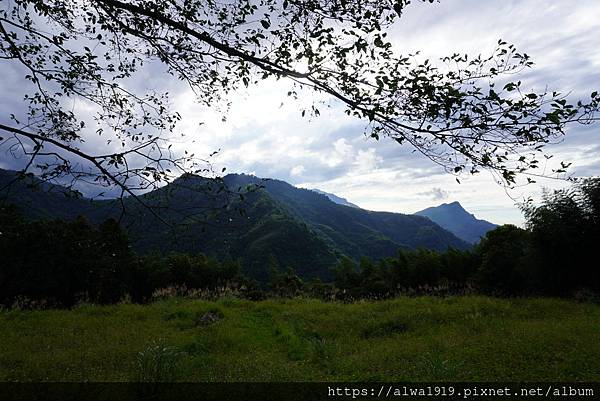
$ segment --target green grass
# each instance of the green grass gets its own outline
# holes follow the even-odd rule
[[[0,381],[127,381],[131,380],[232,381],[344,381],[367,380],[392,381],[508,381],[512,380],[545,381],[597,380],[600,375],[600,306],[553,299],[498,299],[482,297],[460,297],[440,298],[420,297],[349,304],[326,303],[315,300],[273,300],[253,302],[227,298],[213,302],[192,300],[173,299],[148,305],[80,306],[71,310],[22,311],[6,310],[0,312]],[[215,321],[203,318],[208,311],[219,319]]]

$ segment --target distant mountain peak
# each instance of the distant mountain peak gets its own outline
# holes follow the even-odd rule
[[[425,216],[462,239],[470,243],[476,243],[489,231],[497,227],[497,225],[484,220],[477,219],[473,214],[469,212],[457,201],[445,203],[435,207],[430,207],[415,213],[416,215]]]
[[[355,208],[360,208],[360,207],[350,202],[346,199],[338,196],[334,194],[323,191],[314,188],[309,190],[326,196],[330,200],[335,203],[338,204]]]
[[[466,211],[462,205],[457,201],[452,201],[454,202],[444,203],[436,207],[439,208],[453,208],[459,210],[464,210]],[[429,208],[427,209],[437,208],[435,207],[431,207],[433,208]]]

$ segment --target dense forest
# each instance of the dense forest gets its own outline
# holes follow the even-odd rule
[[[342,255],[331,267],[332,279],[328,281],[302,279],[291,266],[282,265],[274,254],[263,255],[267,261],[268,278],[260,281],[246,277],[241,259],[218,259],[200,254],[173,253],[137,255],[120,226],[113,218],[95,226],[81,217],[72,220],[29,220],[24,218],[15,206],[5,206],[0,209],[0,251],[3,267],[0,273],[0,302],[4,305],[40,305],[68,307],[79,302],[114,303],[127,298],[137,302],[145,302],[165,294],[186,295],[212,294],[219,291],[232,291],[243,297],[257,299],[272,296],[290,297],[302,295],[341,300],[390,297],[395,295],[480,293],[504,296],[533,295],[592,297],[600,292],[600,272],[595,261],[594,245],[600,243],[600,178],[579,181],[571,189],[548,192],[540,205],[525,203],[522,208],[527,221],[525,230],[509,224],[490,231],[473,249],[457,249],[450,247],[445,251],[421,248],[414,250],[399,249],[396,256],[375,260],[365,257],[358,259]]]

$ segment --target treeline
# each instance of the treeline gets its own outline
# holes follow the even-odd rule
[[[81,218],[70,221],[57,220],[47,221],[26,221],[13,206],[0,208],[0,304],[9,305],[21,300],[53,306],[70,306],[78,302],[105,303],[114,303],[128,297],[135,302],[148,301],[156,290],[171,287],[214,288],[235,283],[249,287],[256,286],[240,274],[240,262],[232,260],[221,261],[201,255],[173,254],[166,256],[152,255],[141,257],[135,255],[127,238],[116,221],[111,219],[96,227]]]
[[[146,302],[158,293],[184,295],[200,290],[230,289],[240,296],[256,299],[272,296],[291,297],[301,295],[331,299],[381,298],[405,294],[458,294],[475,292],[501,296],[530,295],[564,296],[600,294],[600,267],[595,252],[600,240],[600,179],[589,179],[574,185],[571,189],[547,193],[539,207],[529,203],[522,206],[527,222],[525,230],[508,224],[489,232],[476,247],[468,251],[449,249],[445,252],[422,249],[414,251],[399,251],[397,257],[374,261],[363,257],[358,263],[343,256],[332,269],[334,280],[329,284],[316,279],[305,283],[292,268],[282,269],[274,257],[269,264],[269,281],[261,285],[241,274],[241,260],[219,260],[203,255],[183,254],[136,256],[127,238],[115,220],[108,220],[96,228],[81,218],[71,221],[25,221],[14,207],[0,207],[0,304],[9,306],[23,300],[55,306],[68,307],[78,302],[113,303],[129,297],[133,302]]]
[[[596,252],[600,242],[600,178],[585,179],[568,189],[545,193],[541,206],[535,206],[530,201],[521,206],[526,219],[526,230],[512,225],[505,225],[489,232],[472,251],[459,251],[451,249],[443,253],[429,250],[419,250],[415,252],[400,252],[398,257],[374,262],[364,258],[358,264],[344,257],[334,269],[335,275],[334,285],[354,297],[383,296],[419,291],[423,293],[471,291],[500,296],[530,295],[553,296],[581,296],[598,298],[600,291],[600,264]]]

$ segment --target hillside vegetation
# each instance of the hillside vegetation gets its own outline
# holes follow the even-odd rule
[[[470,245],[425,217],[394,213],[374,212],[336,204],[325,196],[309,190],[297,188],[283,181],[260,179],[254,176],[231,174],[218,181],[194,176],[185,176],[162,188],[149,192],[141,197],[147,205],[153,207],[158,217],[130,197],[124,199],[126,213],[121,217],[121,204],[115,200],[85,199],[57,186],[51,188],[34,177],[18,180],[0,192],[0,207],[4,203],[15,203],[28,219],[74,219],[81,215],[97,226],[109,218],[120,219],[136,251],[141,254],[178,252],[193,253],[201,252],[220,259],[243,258],[244,270],[249,276],[264,281],[268,273],[265,267],[272,256],[284,267],[291,267],[303,278],[331,279],[329,268],[342,254],[357,259],[363,256],[378,258],[395,256],[399,249],[429,248],[444,251],[450,246],[459,249],[468,249]],[[15,171],[0,170],[0,189],[17,177]]]
[[[103,306],[80,305],[70,310],[23,311],[5,310],[0,312],[0,381],[116,381],[133,380],[156,381],[317,381],[330,380],[431,381],[435,380],[496,381],[554,381],[597,380],[600,369],[600,306],[553,299],[498,299],[483,297],[459,297],[441,298],[419,297],[345,304],[303,299],[253,302],[227,298],[212,302],[196,300],[170,299],[143,306],[130,304]]]
[[[137,255],[117,221],[109,219],[96,227],[81,217],[71,221],[58,220],[34,221],[21,218],[16,207],[0,207],[0,252],[4,266],[0,271],[0,306],[29,305],[52,307],[70,307],[80,302],[115,303],[126,297],[136,302],[149,302],[156,292],[173,286],[181,296],[196,291],[214,291],[226,287],[242,298],[257,300],[267,297],[295,297],[300,295],[327,300],[381,299],[402,295],[461,295],[477,293],[487,295],[573,297],[580,300],[598,300],[600,292],[600,269],[590,261],[594,259],[594,245],[600,241],[600,179],[590,179],[579,183],[570,190],[548,194],[542,206],[526,205],[527,230],[506,224],[489,232],[474,249],[463,251],[451,248],[443,252],[427,249],[412,251],[398,250],[396,256],[373,260],[364,256],[358,262],[344,255],[335,258],[317,237],[304,235],[312,230],[289,215],[274,216],[251,229],[232,232],[231,247],[255,237],[243,258],[219,258],[191,252],[161,254]],[[279,264],[297,258],[305,263],[295,271],[290,264]],[[219,244],[204,236],[203,241],[220,250]],[[206,234],[203,230],[195,230],[197,241]],[[326,282],[315,277],[326,273],[331,277]],[[273,247],[278,238],[283,241],[282,247]],[[250,192],[248,196],[263,196],[262,192]],[[258,209],[263,209],[260,201],[253,204]],[[254,279],[260,272],[263,278],[260,282]],[[284,259],[279,258],[277,252],[282,252]],[[308,272],[315,275],[307,280]]]

